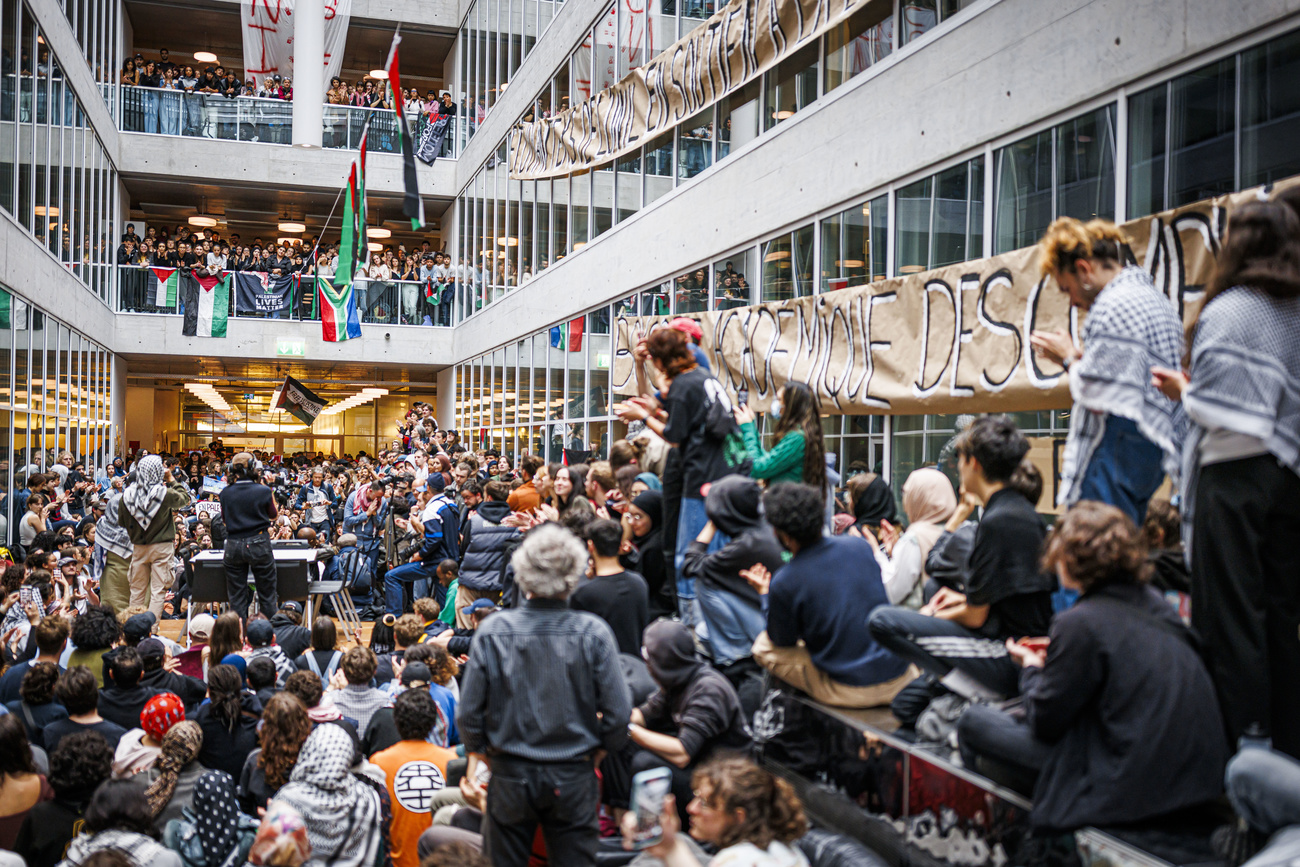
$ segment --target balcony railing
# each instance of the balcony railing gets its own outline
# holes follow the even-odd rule
[[[456,319],[456,308],[469,301],[467,293],[461,293],[457,284],[450,284],[436,307],[427,302],[425,284],[418,281],[383,281],[360,278],[353,282],[361,324],[450,327]],[[178,298],[175,303],[159,305],[151,295],[150,270],[147,266],[117,266],[117,311],[124,313],[183,315],[183,299]],[[273,313],[257,312],[237,312],[235,284],[232,280],[229,308],[231,318],[238,318],[319,321],[319,312],[315,302],[314,283],[310,275],[304,275],[293,290],[289,309]]]
[[[242,96],[231,98],[216,94],[190,93],[185,91],[122,85],[121,90],[121,131],[199,138],[289,145],[292,140],[292,101]],[[323,108],[322,141],[324,148],[357,149],[367,118],[370,122],[368,151],[379,153],[397,153],[399,149],[396,115],[392,110],[325,104]],[[439,157],[452,159],[469,138],[468,120],[457,116],[448,130]],[[418,136],[418,114],[408,113],[413,134]]]

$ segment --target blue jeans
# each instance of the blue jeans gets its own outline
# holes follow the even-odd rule
[[[428,595],[430,582],[434,580],[437,565],[421,561],[414,561],[388,570],[384,580],[385,611],[399,617],[403,612],[403,584],[412,583],[412,597],[418,599]]]
[[[1235,810],[1253,829],[1270,836],[1283,828],[1300,824],[1300,761],[1277,751],[1256,746],[1246,746],[1228,764],[1225,775],[1226,793]]]
[[[753,645],[758,636],[766,627],[766,619],[762,611],[753,607],[735,594],[702,582],[696,586],[699,615],[708,629],[708,641],[713,653],[715,665],[725,666],[751,656]]]
[[[1117,507],[1140,527],[1143,522],[1149,500],[1164,479],[1161,449],[1141,434],[1134,421],[1113,415],[1106,417],[1103,438],[1093,453],[1079,481],[1079,499],[1100,501]]]
[[[682,568],[686,551],[709,521],[703,499],[683,497],[681,503],[675,552],[675,563],[677,579],[677,591],[681,621],[686,625],[692,627],[699,621],[698,612],[695,605],[696,592],[694,579],[682,577]],[[724,546],[728,540],[724,534],[717,533],[707,549],[710,553]]]

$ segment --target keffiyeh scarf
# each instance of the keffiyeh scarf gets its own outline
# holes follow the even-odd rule
[[[1165,471],[1176,480],[1179,475],[1179,456],[1187,425],[1180,404],[1170,400],[1151,384],[1151,367],[1156,366],[1178,369],[1182,353],[1182,327],[1172,303],[1155,288],[1147,272],[1132,264],[1119,272],[1097,297],[1079,334],[1085,353],[1071,368],[1069,380],[1074,402],[1064,455],[1059,504],[1072,505],[1079,497],[1077,486],[1104,434],[1107,414],[1133,420],[1140,433],[1163,451]]]
[[[1183,405],[1192,425],[1184,446],[1181,508],[1185,551],[1190,563],[1192,519],[1195,505],[1201,443],[1208,430],[1222,430],[1258,438],[1278,461],[1300,476],[1300,298],[1280,299],[1240,285],[1229,289],[1211,300],[1200,313],[1193,339],[1189,385],[1183,395]]]
[[[148,528],[159,511],[167,491],[164,481],[164,468],[161,458],[153,454],[142,459],[136,468],[136,481],[124,490],[123,499],[129,513],[143,528]]]
[[[377,794],[351,774],[356,748],[352,737],[338,725],[326,724],[317,726],[303,745],[289,782],[277,794],[275,799],[292,807],[304,818],[313,852],[313,861],[346,867],[360,867],[374,862],[379,839],[380,806]]]

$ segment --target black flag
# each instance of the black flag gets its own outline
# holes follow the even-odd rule
[[[290,376],[286,376],[285,381],[277,392],[277,397],[272,402],[272,408],[279,408],[288,412],[309,427],[324,407],[325,401]]]

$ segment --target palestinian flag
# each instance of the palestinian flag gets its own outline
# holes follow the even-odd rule
[[[185,300],[183,335],[188,336],[223,338],[227,336],[227,322],[230,308],[232,282],[229,274],[223,277],[204,275],[195,275],[191,272],[182,276],[179,289]]]
[[[424,212],[423,203],[419,193],[413,141],[407,118],[404,111],[402,88],[399,71],[399,45],[401,41],[400,34],[395,33],[386,66],[396,114],[397,128],[403,164],[404,193],[403,212],[410,220],[412,230],[420,230],[424,225]]]
[[[425,296],[428,303],[434,305],[440,304],[444,284],[439,284],[430,277],[426,277]]]
[[[563,325],[555,326],[550,329],[550,342],[552,347],[573,352],[581,351],[584,325],[584,317],[580,316]]]
[[[0,329],[8,329],[11,327],[13,307],[13,296],[7,291],[0,289]]]
[[[150,267],[148,275],[147,298],[149,303],[156,307],[174,308],[177,304],[179,284],[179,269],[173,268],[162,268]]]

